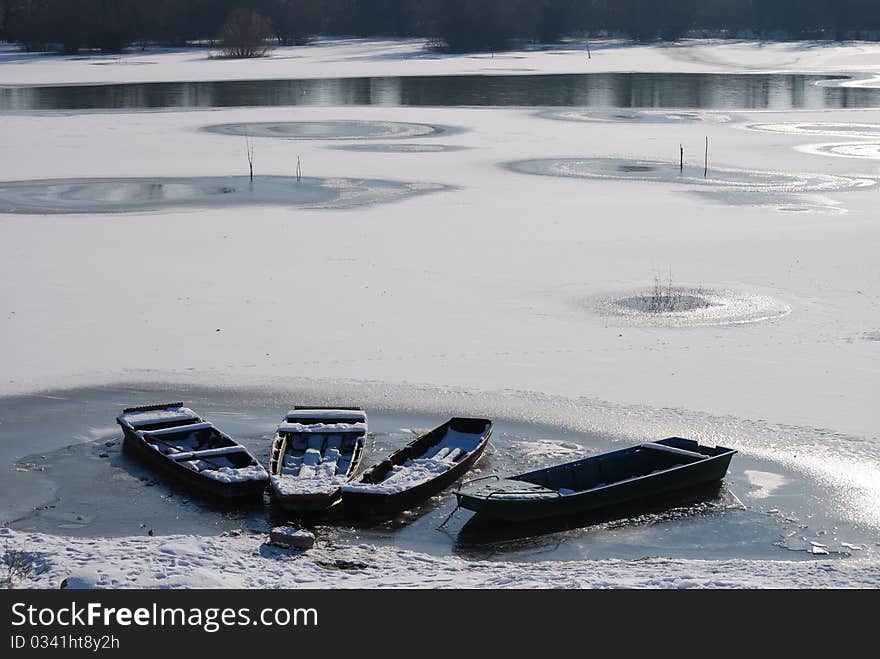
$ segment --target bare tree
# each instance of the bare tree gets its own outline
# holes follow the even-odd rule
[[[267,39],[272,36],[271,26],[268,20],[258,13],[244,9],[237,9],[230,13],[221,30],[220,39],[221,52],[223,57],[234,58],[251,58],[264,56],[268,50]]]

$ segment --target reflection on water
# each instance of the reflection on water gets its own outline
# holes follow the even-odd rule
[[[470,75],[280,80],[139,83],[125,84],[0,88],[0,111],[234,107],[311,105],[316,106],[373,105],[396,106],[551,106],[733,109],[807,109],[880,107],[880,89],[841,87],[832,84],[842,76],[782,74],[631,73],[598,73],[594,74],[529,75]]]

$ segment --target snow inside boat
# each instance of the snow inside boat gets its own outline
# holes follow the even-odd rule
[[[473,467],[485,450],[493,429],[492,422],[486,419],[454,418],[390,454],[385,460],[369,469],[358,480],[342,486],[342,497],[346,513],[359,517],[387,517],[420,503],[451,485]]]
[[[339,502],[341,495],[340,488],[358,474],[362,465],[367,431],[367,415],[359,408],[326,408],[299,406],[287,413],[284,421],[278,426],[271,450],[269,467],[271,491],[284,509],[304,511],[327,509]]]
[[[256,497],[264,492],[268,479],[267,472],[247,449],[181,403],[173,403],[127,408],[116,418],[124,433],[123,448],[128,452],[161,469],[203,492],[223,498]]]
[[[722,447],[705,447],[689,439],[669,438],[609,453],[506,478],[492,476],[464,483],[455,492],[459,505],[486,517],[509,521],[537,520],[560,516],[573,515],[715,482],[724,478],[735,450]]]

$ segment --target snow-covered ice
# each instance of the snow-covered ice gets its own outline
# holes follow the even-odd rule
[[[64,579],[83,588],[354,588],[862,588],[880,586],[880,563],[865,559],[792,561],[732,560],[728,561],[677,560],[653,557],[636,560],[568,561],[521,564],[502,561],[471,561],[456,557],[440,558],[401,549],[358,546],[334,549],[320,543],[304,553],[270,548],[263,534],[229,537],[168,536],[95,540],[62,538],[0,529],[0,538],[24,553],[34,565],[32,576],[16,585],[23,587],[58,588]],[[339,570],[328,567],[343,559],[359,569]]]

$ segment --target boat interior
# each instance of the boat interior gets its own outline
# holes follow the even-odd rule
[[[515,480],[532,484],[564,494],[568,494],[585,491],[638,478],[662,471],[704,460],[711,457],[711,453],[694,451],[667,444],[658,442],[646,444],[616,452],[533,472],[519,476]]]
[[[255,461],[243,446],[239,445],[219,431],[210,423],[200,422],[144,432],[142,436],[145,443],[161,454],[173,461],[182,464],[196,471],[212,470],[223,468],[240,468],[252,465]]]
[[[338,475],[347,475],[355,458],[359,443],[363,443],[363,433],[299,433],[291,432],[289,433],[280,433],[286,440],[280,474],[301,477],[332,477]]]
[[[378,483],[383,481],[395,465],[401,465],[409,461],[441,461],[451,466],[463,460],[479,446],[485,434],[491,426],[491,422],[484,419],[454,418],[448,422],[423,435],[413,442],[392,453],[387,459],[377,465],[364,475],[363,481],[369,483]]]

